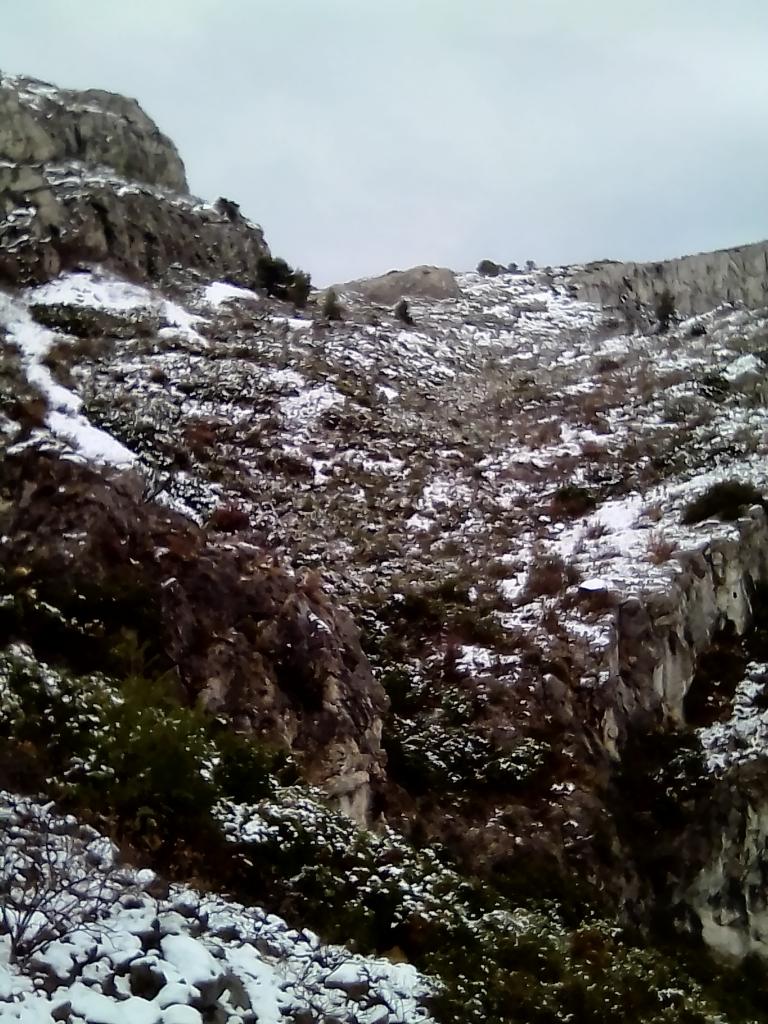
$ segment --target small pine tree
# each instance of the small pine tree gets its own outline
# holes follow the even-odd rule
[[[265,289],[268,295],[280,298],[286,298],[288,289],[292,282],[293,274],[292,269],[286,261],[280,258],[274,258],[267,256],[261,256],[257,263],[257,278],[259,286]]]
[[[488,276],[495,277],[499,275],[504,268],[497,263],[489,259],[483,259],[478,264],[476,269],[477,273],[483,276]]]
[[[331,321],[339,321],[343,319],[343,310],[339,302],[338,297],[334,289],[329,289],[325,294],[322,307],[322,313],[325,319]]]
[[[311,276],[297,268],[293,273],[293,279],[287,290],[287,297],[298,309],[302,309],[306,306],[311,290]]]
[[[671,323],[676,315],[676,311],[674,297],[669,288],[665,287],[656,300],[655,312],[659,327],[659,333],[666,333],[669,329]]]
[[[410,312],[408,304],[406,300],[402,298],[395,307],[394,311],[394,315],[405,324],[410,326],[414,324],[413,318]]]

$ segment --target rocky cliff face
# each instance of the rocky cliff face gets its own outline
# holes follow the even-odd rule
[[[715,637],[723,631],[740,637],[751,627],[753,618],[752,599],[756,591],[768,582],[768,526],[764,509],[757,505],[727,533],[702,542],[697,548],[670,552],[670,558],[678,571],[669,588],[627,598],[618,606],[616,641],[606,652],[606,670],[618,683],[603,724],[608,745],[613,747],[619,721],[624,736],[634,720],[662,721],[674,727],[686,726],[685,701],[701,661],[708,655]]]
[[[50,164],[60,166],[79,164],[109,169],[118,177],[184,194],[188,192],[184,166],[172,141],[160,131],[134,100],[99,90],[76,91],[59,89],[34,79],[0,76],[0,153],[4,159],[23,165]]]
[[[724,958],[739,961],[750,955],[768,959],[768,905],[766,901],[765,881],[768,870],[768,794],[765,783],[766,762],[761,751],[747,764],[730,770],[718,786],[706,810],[704,837],[706,853],[703,864],[686,890],[678,895],[690,908],[707,944]]]
[[[761,242],[715,252],[692,255],[660,262],[639,263],[601,262],[590,264],[574,273],[572,280],[578,295],[585,300],[626,309],[633,317],[638,314],[638,306],[652,311],[662,292],[667,289],[672,293],[677,311],[686,315],[705,312],[723,303],[743,304],[752,308],[764,307],[768,301],[768,243]]]
[[[255,283],[257,258],[269,252],[260,229],[241,217],[234,203],[209,206],[189,196],[184,169],[175,147],[133,100],[98,91],[76,92],[59,90],[38,81],[2,76],[0,86],[0,277],[10,282],[44,281],[81,262],[101,262],[141,279],[155,280],[175,264],[247,284]]]
[[[382,775],[381,726],[387,701],[360,648],[359,634],[348,614],[324,594],[320,579],[307,573],[298,578],[276,565],[270,552],[248,543],[242,532],[237,544],[227,543],[214,524],[206,532],[176,513],[144,499],[142,480],[130,472],[107,476],[66,461],[29,454],[4,460],[0,485],[3,496],[0,574],[16,595],[18,612],[32,589],[46,611],[41,616],[30,609],[16,617],[7,607],[3,629],[44,657],[63,655],[72,667],[90,670],[108,666],[116,648],[129,638],[145,651],[155,673],[172,670],[186,700],[228,721],[233,729],[265,739],[293,752],[306,779],[329,790],[346,812],[362,823],[368,816],[372,782]],[[56,637],[52,650],[45,636],[51,629]]]

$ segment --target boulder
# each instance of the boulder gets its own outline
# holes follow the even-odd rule
[[[404,270],[394,270],[381,276],[357,280],[334,286],[334,290],[340,293],[350,293],[361,296],[371,302],[387,306],[392,306],[404,297],[437,299],[456,298],[462,295],[455,274],[450,269],[431,266],[418,266]]]

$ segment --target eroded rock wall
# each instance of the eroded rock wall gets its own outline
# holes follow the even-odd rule
[[[617,611],[615,644],[606,653],[602,671],[610,680],[603,693],[602,729],[604,746],[618,760],[629,735],[651,732],[659,727],[674,730],[691,726],[686,720],[686,699],[701,665],[712,655],[713,643],[720,633],[744,636],[752,626],[755,588],[768,582],[768,517],[758,505],[729,529],[701,543],[698,547],[673,554],[682,569],[670,589],[627,597]],[[768,901],[765,894],[768,877],[768,786],[765,781],[766,759],[758,752],[718,772],[709,767],[708,787],[688,825],[675,841],[674,861],[667,861],[673,913],[697,932],[718,956],[739,960],[752,953],[768,959]]]
[[[609,306],[634,308],[635,304],[652,309],[661,293],[667,288],[672,293],[677,311],[683,314],[693,314],[705,312],[723,303],[742,303],[751,308],[759,308],[768,304],[768,241],[654,263],[617,262],[605,261],[590,264],[574,273],[571,280],[579,298]]]
[[[685,724],[684,701],[699,665],[718,631],[729,629],[742,636],[752,621],[752,594],[756,585],[768,582],[768,522],[764,510],[758,505],[729,532],[703,540],[697,548],[676,552],[673,557],[681,569],[671,587],[625,597],[616,614],[615,642],[603,654],[601,666],[604,681],[602,723],[605,746],[617,757],[623,740],[631,728],[652,728],[658,725],[681,726]]]
[[[692,912],[701,929],[703,939],[711,949],[724,958],[740,960],[752,953],[768,960],[768,786],[766,782],[767,759],[761,758],[746,765],[734,768],[720,781],[707,809],[707,825],[702,838],[709,852],[704,864],[688,888],[679,894],[681,900]]]

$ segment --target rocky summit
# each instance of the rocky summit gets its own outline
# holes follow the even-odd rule
[[[134,101],[0,74],[0,1019],[35,1024],[332,1024],[631,1022],[707,1024],[766,1022],[768,839],[768,433],[768,243],[658,263],[519,268],[485,259],[474,273],[422,266],[313,291],[309,276],[274,255],[234,201],[191,197],[179,153]]]

